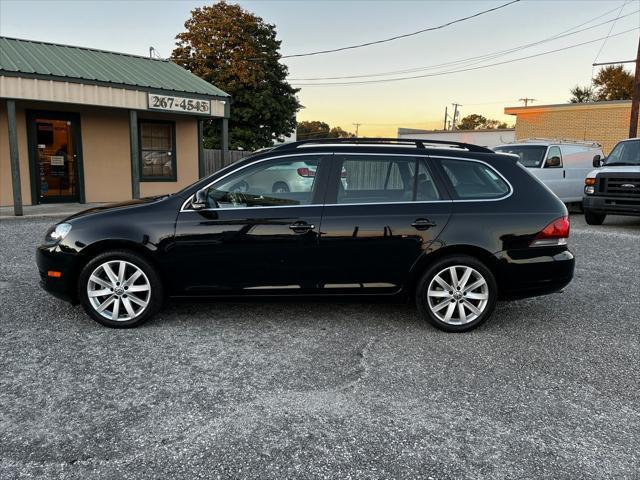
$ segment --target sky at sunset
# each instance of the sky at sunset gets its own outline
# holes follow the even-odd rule
[[[535,104],[565,103],[570,96],[569,91],[575,84],[589,84],[596,56],[599,62],[634,59],[637,50],[640,0],[524,0],[499,10],[446,28],[382,44],[342,52],[282,60],[289,66],[291,83],[295,85],[314,83],[306,78],[351,76],[420,69],[414,72],[354,79],[326,80],[322,83],[397,78],[412,75],[434,75],[415,79],[356,85],[301,86],[299,97],[305,107],[298,115],[298,120],[321,120],[354,132],[354,123],[361,123],[359,134],[395,136],[398,127],[441,129],[445,106],[455,102],[462,104],[462,115],[476,113],[513,123],[514,118],[503,114],[504,107],[518,105],[521,97],[536,98]],[[6,36],[62,43],[146,55],[151,45],[164,57],[170,56],[176,34],[181,31],[191,9],[206,4],[201,1],[60,1],[0,0],[0,33]],[[287,55],[348,46],[403,34],[437,25],[503,4],[509,0],[485,1],[241,1],[241,5],[276,26],[282,44],[281,53]],[[437,65],[503,51],[612,20],[619,16],[618,20],[501,56],[446,66]],[[474,68],[580,44],[591,43],[547,55],[464,72],[441,74],[453,69]],[[612,31],[608,41],[593,41],[607,36]]]

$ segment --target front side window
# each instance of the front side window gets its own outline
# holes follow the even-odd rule
[[[510,188],[506,182],[490,167],[482,163],[471,161],[462,160],[442,159],[441,162],[444,172],[450,181],[457,196],[461,199],[466,199],[471,200],[494,199],[502,197],[509,193]]]
[[[607,158],[606,165],[640,165],[640,141],[628,141],[626,142],[620,142],[612,151]]]
[[[172,122],[163,122],[141,121],[139,125],[140,159],[141,164],[140,169],[141,181],[176,181],[175,126]]]
[[[207,208],[235,208],[308,205],[312,203],[316,187],[316,175],[322,161],[321,157],[313,155],[289,158],[269,160],[249,166],[211,185],[207,190]]]
[[[372,203],[391,203],[439,200],[440,196],[431,176],[424,159],[406,156],[371,156],[364,155],[345,157],[342,161],[341,175],[338,187],[337,204]]]
[[[546,158],[545,164],[545,168],[558,168],[562,167],[562,156],[560,148],[556,146],[553,146],[549,148]]]

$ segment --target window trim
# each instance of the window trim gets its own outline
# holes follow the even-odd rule
[[[281,206],[264,206],[246,207],[242,210],[265,208],[293,208],[316,207],[344,207],[360,205],[388,205],[446,203],[486,202],[501,201],[510,197],[515,192],[512,184],[495,168],[487,162],[476,159],[460,157],[454,157],[443,155],[429,155],[412,152],[411,154],[393,153],[399,156],[419,157],[429,160],[448,159],[481,163],[487,166],[506,182],[510,190],[508,194],[502,197],[493,199],[464,199],[454,198],[450,191],[451,187],[445,183],[441,164],[434,168],[434,163],[426,162],[436,181],[441,185],[448,187],[441,193],[448,194],[449,198],[440,200],[424,201],[413,201],[393,203],[388,203],[334,204],[325,202],[329,189],[325,186],[325,197],[322,203],[316,203],[305,205]],[[223,179],[232,174],[255,164],[274,159],[292,157],[314,155],[325,155],[330,159],[333,165],[337,165],[334,156],[339,155],[362,155],[362,153],[325,151],[302,153],[298,152],[270,157],[260,158],[239,167],[228,172],[189,194],[182,204],[179,213],[225,210],[239,210],[235,208],[216,208],[195,210],[188,207],[194,197],[197,190],[207,188],[216,182]],[[367,153],[369,155],[389,156],[388,153]],[[329,179],[334,176],[335,168],[332,168]]]
[[[176,122],[172,120],[163,120],[139,118],[138,121],[138,150],[139,160],[138,158],[140,175],[139,182],[177,182],[177,169],[176,146]],[[171,139],[172,143],[171,156],[171,160],[172,176],[144,176],[143,151],[155,151],[153,150],[144,150],[143,147],[141,127],[143,123],[169,125],[171,128]]]

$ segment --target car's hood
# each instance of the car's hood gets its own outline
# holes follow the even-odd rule
[[[161,196],[149,197],[126,201],[94,207],[74,214],[66,218],[64,221],[67,221],[79,218],[121,209],[143,206],[143,205],[156,202],[168,196],[165,195]]]
[[[598,174],[603,173],[636,173],[640,174],[640,166],[621,165],[619,166],[606,166],[596,169],[589,172],[588,177],[594,177]]]

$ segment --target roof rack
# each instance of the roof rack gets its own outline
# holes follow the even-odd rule
[[[518,140],[510,143],[525,143],[546,142],[560,144],[572,144],[588,146],[596,148],[599,148],[603,146],[599,142],[586,140],[579,140],[560,138],[552,138],[534,137]]]
[[[390,138],[378,137],[372,138],[359,137],[355,138],[328,138],[312,139],[286,143],[277,146],[272,150],[294,150],[302,146],[312,145],[316,144],[320,145],[325,144],[362,144],[377,145],[381,144],[405,146],[412,145],[419,149],[424,149],[432,146],[447,145],[456,148],[464,149],[470,152],[487,153],[495,153],[486,147],[461,142],[438,140],[415,139],[401,138]]]

